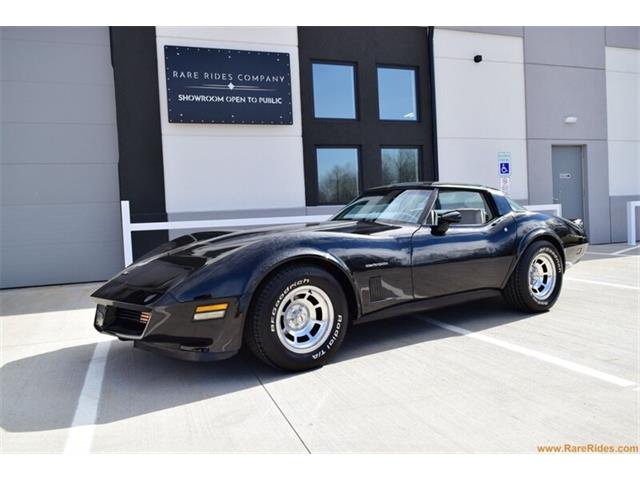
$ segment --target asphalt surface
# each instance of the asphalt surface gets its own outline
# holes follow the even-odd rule
[[[551,312],[534,316],[514,312],[498,299],[352,327],[334,362],[320,370],[299,374],[285,374],[262,366],[245,353],[224,362],[200,364],[169,359],[132,348],[130,343],[113,340],[92,330],[93,305],[88,297],[97,284],[44,287],[1,291],[0,427],[1,452],[535,452],[538,446],[573,444],[640,445],[640,355],[640,247],[615,255],[627,245],[593,246],[583,261],[567,272],[561,297]]]

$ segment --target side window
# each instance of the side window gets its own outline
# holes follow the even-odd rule
[[[457,225],[482,225],[492,220],[494,216],[482,193],[474,191],[457,190],[444,190],[438,192],[438,197],[434,205],[434,211],[438,214],[454,210],[459,211],[462,216],[462,221]]]

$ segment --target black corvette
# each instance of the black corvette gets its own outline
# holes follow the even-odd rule
[[[563,271],[583,257],[588,244],[582,220],[570,220],[525,210],[496,190],[485,187],[436,183],[415,183],[386,186],[366,191],[327,222],[231,232],[225,231],[187,234],[159,247],[118,274],[92,295],[98,303],[94,323],[96,330],[133,341],[136,346],[191,360],[213,360],[231,357],[245,344],[262,361],[287,370],[302,370],[324,365],[338,349],[350,324],[453,304],[502,292],[507,301],[516,308],[530,312],[548,311],[560,294]]]

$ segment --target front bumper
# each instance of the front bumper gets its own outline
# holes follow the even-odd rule
[[[237,354],[238,350],[233,351],[219,352],[209,351],[209,347],[191,347],[179,344],[167,343],[153,343],[142,341],[134,341],[134,347],[154,353],[158,353],[168,357],[183,360],[199,362],[216,361],[227,359]]]
[[[99,332],[115,336],[122,340],[133,340],[136,347],[158,352],[172,357],[198,361],[217,360],[228,358],[238,352],[241,347],[244,317],[239,311],[237,298],[216,299],[215,302],[228,302],[228,308],[223,318],[204,320],[193,320],[196,307],[206,304],[215,303],[210,300],[197,302],[172,302],[145,306],[99,298],[94,298],[98,304],[94,321],[94,328]]]

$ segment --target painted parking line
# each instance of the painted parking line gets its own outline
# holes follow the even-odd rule
[[[636,255],[627,255],[615,253],[606,252],[588,251],[584,254],[591,255],[607,256],[622,257],[632,257]]]
[[[427,317],[421,317],[422,319],[431,324],[455,333],[481,341],[549,363],[569,370],[578,373],[621,387],[631,387],[636,386],[636,383],[616,376],[557,357],[509,342],[501,340],[479,333],[446,323]]]
[[[103,341],[99,341],[96,346],[88,367],[83,386],[79,397],[78,402],[65,447],[64,453],[88,453],[91,447],[104,375],[105,367],[110,347],[113,340],[109,338]]]
[[[635,245],[637,246],[633,246],[628,248],[626,248],[612,253],[620,255],[621,254],[640,248],[640,245]]]
[[[581,279],[573,277],[565,276],[562,280],[567,280],[580,282],[593,284],[596,285],[605,286],[624,289],[628,289],[640,291],[640,286],[634,286],[619,284],[615,283],[603,282],[592,280]]]

